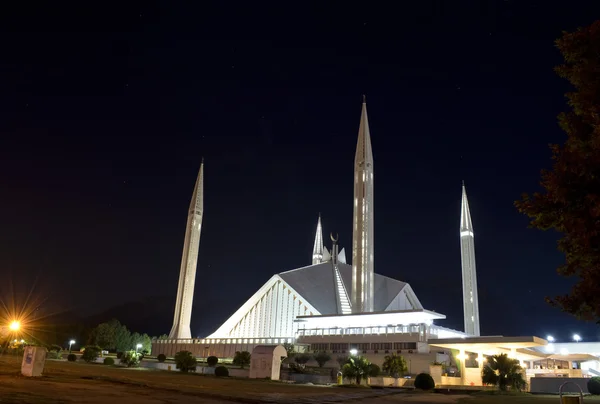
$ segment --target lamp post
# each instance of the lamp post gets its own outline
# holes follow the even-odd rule
[[[549,335],[547,337],[547,341],[550,342],[554,342],[555,340],[555,338],[553,336]]]
[[[573,338],[575,341],[575,342],[579,342],[581,341],[581,337],[577,334],[575,334],[574,333]]]
[[[136,354],[138,351],[138,349],[142,347],[142,344],[140,343],[139,342],[136,346]]]
[[[352,356],[356,356],[358,351],[356,350],[358,349],[352,349],[351,348],[350,353]]]
[[[69,341],[69,353],[73,352],[72,351],[72,346],[76,341],[72,339],[72,340]]]

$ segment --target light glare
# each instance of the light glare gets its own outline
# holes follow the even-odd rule
[[[9,329],[12,331],[18,331],[20,328],[20,322],[18,321],[12,321],[9,326]]]
[[[573,337],[573,339],[577,342],[581,341],[581,337],[577,334],[574,334]]]
[[[555,340],[555,338],[553,336],[549,335],[548,334],[547,338],[546,338],[548,342],[554,342]]]

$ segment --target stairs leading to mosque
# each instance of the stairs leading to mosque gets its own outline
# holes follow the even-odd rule
[[[351,314],[351,308],[349,300],[338,269],[336,266],[335,271],[335,275],[339,299],[342,311],[342,314]]]

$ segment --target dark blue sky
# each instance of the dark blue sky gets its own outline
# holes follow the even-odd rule
[[[544,297],[567,291],[570,283],[554,273],[563,258],[556,250],[556,234],[527,229],[528,220],[512,206],[522,192],[536,190],[541,168],[550,166],[548,143],[564,141],[555,116],[567,107],[563,95],[569,88],[552,70],[562,59],[553,42],[563,31],[590,24],[600,10],[592,1],[439,1],[412,2],[377,8],[365,1],[358,8],[342,2],[311,6],[281,2],[275,8],[221,1],[217,7],[203,3],[143,2],[93,7],[88,5],[3,13],[3,23],[11,32],[1,37],[0,81],[0,271],[14,290],[17,296],[29,290],[31,279],[37,279],[35,294],[56,310],[76,310],[86,315],[128,302],[150,298],[174,304],[188,204],[201,158],[205,157],[205,205],[192,326],[193,334],[208,335],[275,273],[309,264],[318,212],[322,213],[325,232],[338,231],[342,248],[351,244],[353,164],[362,94],[366,92],[375,164],[375,271],[410,283],[425,307],[448,315],[442,325],[463,329],[459,238],[460,183],[466,181],[475,231],[482,333],[489,335],[551,334],[564,339],[576,331],[586,339],[600,339],[596,325],[583,323],[545,304]],[[171,315],[147,325],[149,333],[169,332]]]

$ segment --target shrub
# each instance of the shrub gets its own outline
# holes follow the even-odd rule
[[[590,379],[587,384],[588,390],[590,394],[595,395],[600,395],[600,377],[596,376]]]
[[[314,360],[318,363],[319,367],[323,367],[331,358],[331,357],[328,353],[324,352],[319,352],[313,355]]]
[[[224,366],[219,366],[215,368],[215,376],[220,377],[227,377],[229,376],[229,372],[227,368]]]
[[[123,356],[123,352],[117,352],[116,357],[118,358],[116,359],[121,359]]]
[[[240,366],[243,370],[245,365],[246,366],[250,364],[251,358],[251,354],[247,351],[243,351],[241,352],[236,352],[234,356],[233,363],[235,365]]]
[[[294,356],[294,358],[295,362],[300,365],[305,365],[311,358],[312,357],[308,354],[304,353],[301,353]]]
[[[103,362],[104,365],[114,365],[115,362],[113,358],[109,357],[106,357]]]
[[[218,358],[215,356],[209,356],[207,359],[207,363],[209,367],[214,367],[216,366],[218,362]]]
[[[46,358],[49,359],[60,359],[62,358],[62,354],[60,351],[48,350]]]
[[[415,388],[428,391],[429,390],[433,390],[435,387],[435,383],[433,379],[429,374],[425,373],[421,373],[416,376],[414,383]]]
[[[394,354],[385,356],[382,368],[383,372],[384,372],[393,377],[397,378],[403,375],[408,369],[405,359],[399,355]]]
[[[191,371],[196,371],[197,360],[190,351],[180,351],[175,354],[174,359],[176,364],[176,368],[185,373]]]
[[[68,355],[67,360],[71,362],[75,362],[77,360],[77,356],[74,354],[72,353]]]
[[[97,346],[95,346],[89,345],[91,346],[86,346],[82,355],[80,358],[89,363],[91,362],[95,362],[98,357],[99,357],[101,352],[101,348]]]
[[[162,363],[166,361],[166,355],[162,354],[159,354],[157,357],[158,362]]]
[[[381,372],[380,368],[378,365],[371,363],[368,367],[368,376],[373,377],[378,377]]]
[[[125,351],[122,356],[121,361],[120,363],[128,367],[136,367],[139,365],[140,361],[140,354],[133,350],[129,350],[131,351]]]

